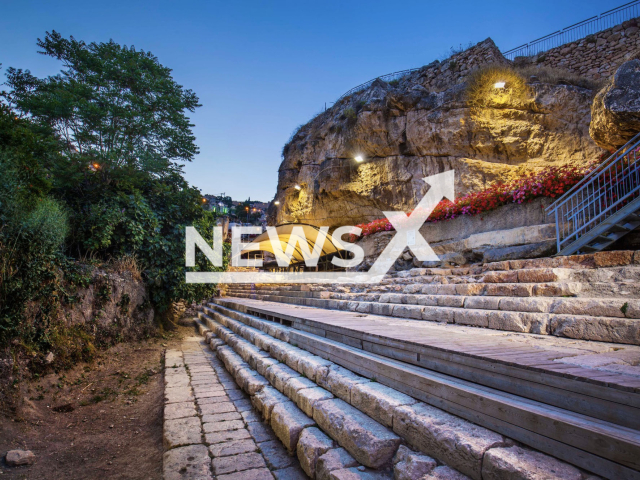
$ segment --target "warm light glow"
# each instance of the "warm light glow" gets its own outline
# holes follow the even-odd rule
[[[100,168],[100,164],[96,163],[93,163],[93,166],[96,170]]]
[[[293,187],[297,190],[300,191],[302,187],[299,185],[297,184]]]
[[[355,157],[355,161],[359,163],[363,162],[364,160],[364,158],[360,155],[359,155]]]
[[[503,81],[501,82],[497,82],[494,84],[494,88],[499,89],[505,88],[505,82]]]
[[[205,203],[207,202],[207,199],[206,198],[202,198],[202,202]]]
[[[280,205],[280,202],[279,201],[275,201],[274,204],[275,205]]]
[[[249,207],[245,207],[245,208],[248,212],[249,208]]]

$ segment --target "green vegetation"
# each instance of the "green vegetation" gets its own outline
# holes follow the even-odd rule
[[[198,151],[188,114],[200,106],[196,94],[173,81],[170,69],[164,66],[151,53],[111,42],[86,44],[71,37],[66,39],[54,31],[37,42],[42,54],[61,61],[64,69],[58,75],[37,79],[27,70],[7,69],[7,91],[3,91],[0,107],[0,345],[20,345],[28,352],[54,351],[57,358],[78,359],[91,357],[97,341],[94,326],[64,328],[60,317],[61,307],[77,302],[74,291],[89,284],[91,276],[87,263],[129,270],[146,280],[151,302],[160,320],[174,300],[196,301],[214,294],[214,286],[184,284],[184,226],[193,225],[211,243],[216,214],[202,208],[202,194],[183,179],[181,164],[194,158]],[[95,285],[99,302],[107,302],[112,294],[109,285]],[[212,269],[202,254],[198,253],[196,270]],[[118,304],[122,313],[129,310],[129,296]]]
[[[580,76],[562,69],[530,65],[524,66],[488,65],[475,70],[467,77],[466,90],[467,99],[472,106],[481,107],[486,106],[491,103],[509,100],[510,101],[529,102],[532,98],[532,93],[528,83],[532,76],[536,76],[539,82],[555,85],[570,85],[592,90],[594,95],[600,87],[601,83]],[[499,89],[495,88],[496,82],[504,82],[504,88]]]
[[[477,69],[471,73],[467,79],[466,90],[467,100],[469,104],[475,107],[484,107],[495,102],[506,101],[513,103],[518,101],[523,103],[531,100],[531,90],[526,83],[525,78],[511,67],[499,65],[490,65]],[[502,88],[495,88],[498,82],[503,83]]]

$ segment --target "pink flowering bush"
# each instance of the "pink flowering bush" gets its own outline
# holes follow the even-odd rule
[[[565,193],[601,162],[597,161],[582,167],[568,165],[559,167],[549,167],[536,173],[532,173],[517,180],[506,183],[498,183],[483,191],[472,193],[455,199],[455,201],[444,200],[439,203],[429,217],[426,222],[435,222],[452,219],[464,215],[475,215],[493,210],[503,205],[514,203],[521,204],[542,197],[556,198]],[[395,230],[386,218],[358,225],[362,230],[362,237],[378,232]],[[357,237],[352,236],[351,242]]]

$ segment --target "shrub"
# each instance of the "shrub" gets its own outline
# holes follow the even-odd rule
[[[499,103],[507,101],[512,102],[516,101],[525,102],[531,99],[530,89],[526,84],[524,77],[513,69],[509,67],[500,65],[489,65],[477,69],[468,76],[466,84],[466,94],[468,103],[472,106],[477,107],[484,107],[497,102]],[[499,82],[505,82],[505,87],[501,89],[496,89],[495,84]]]
[[[63,245],[69,231],[68,216],[65,210],[58,201],[48,197],[40,200],[36,206],[26,217],[22,223],[21,228],[22,233],[28,240],[38,243],[40,247],[50,252],[54,252]]]
[[[567,191],[601,162],[599,160],[582,167],[568,165],[559,167],[550,167],[508,183],[497,183],[484,191],[472,193],[455,199],[455,201],[444,200],[439,203],[429,217],[426,223],[431,223],[451,219],[465,215],[474,215],[493,210],[503,205],[514,203],[525,203],[540,197],[557,198]],[[362,230],[362,237],[378,232],[395,230],[386,218],[358,225]],[[353,235],[351,241],[356,240]]]
[[[343,116],[348,120],[350,120],[355,121],[357,116],[356,112],[355,111],[352,107],[347,107],[343,112]]]

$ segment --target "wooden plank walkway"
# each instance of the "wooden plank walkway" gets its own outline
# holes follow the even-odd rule
[[[387,317],[253,300],[223,297],[217,303],[264,318],[279,319],[297,329],[373,353],[545,403],[610,422],[640,430],[640,376],[606,371],[591,367],[558,361],[581,355],[605,355],[620,349],[619,345],[476,328],[422,321],[394,319]],[[640,347],[624,346],[626,350],[640,358]]]
[[[627,389],[613,388],[573,378],[564,372],[582,368],[569,365],[559,371],[549,369],[534,371],[519,365],[517,359],[539,355],[535,345],[502,338],[503,351],[498,354],[489,339],[501,339],[488,330],[482,337],[472,335],[479,329],[440,329],[430,335],[424,329],[413,335],[401,326],[426,322],[391,320],[384,316],[385,325],[377,321],[374,316],[230,298],[222,298],[204,309],[214,315],[220,314],[249,325],[255,325],[243,313],[274,321],[284,321],[292,327],[287,333],[289,343],[327,359],[352,371],[402,392],[431,405],[607,478],[640,480],[640,436],[637,394]],[[553,365],[553,358],[563,358],[577,352],[607,352],[607,347],[601,344],[590,347],[591,342],[557,341],[562,339],[548,339],[550,353],[539,358],[538,363]],[[446,348],[447,330],[460,336],[458,343],[462,347],[465,333],[475,338],[464,355]],[[431,341],[439,346],[432,350],[439,355],[430,355]]]

